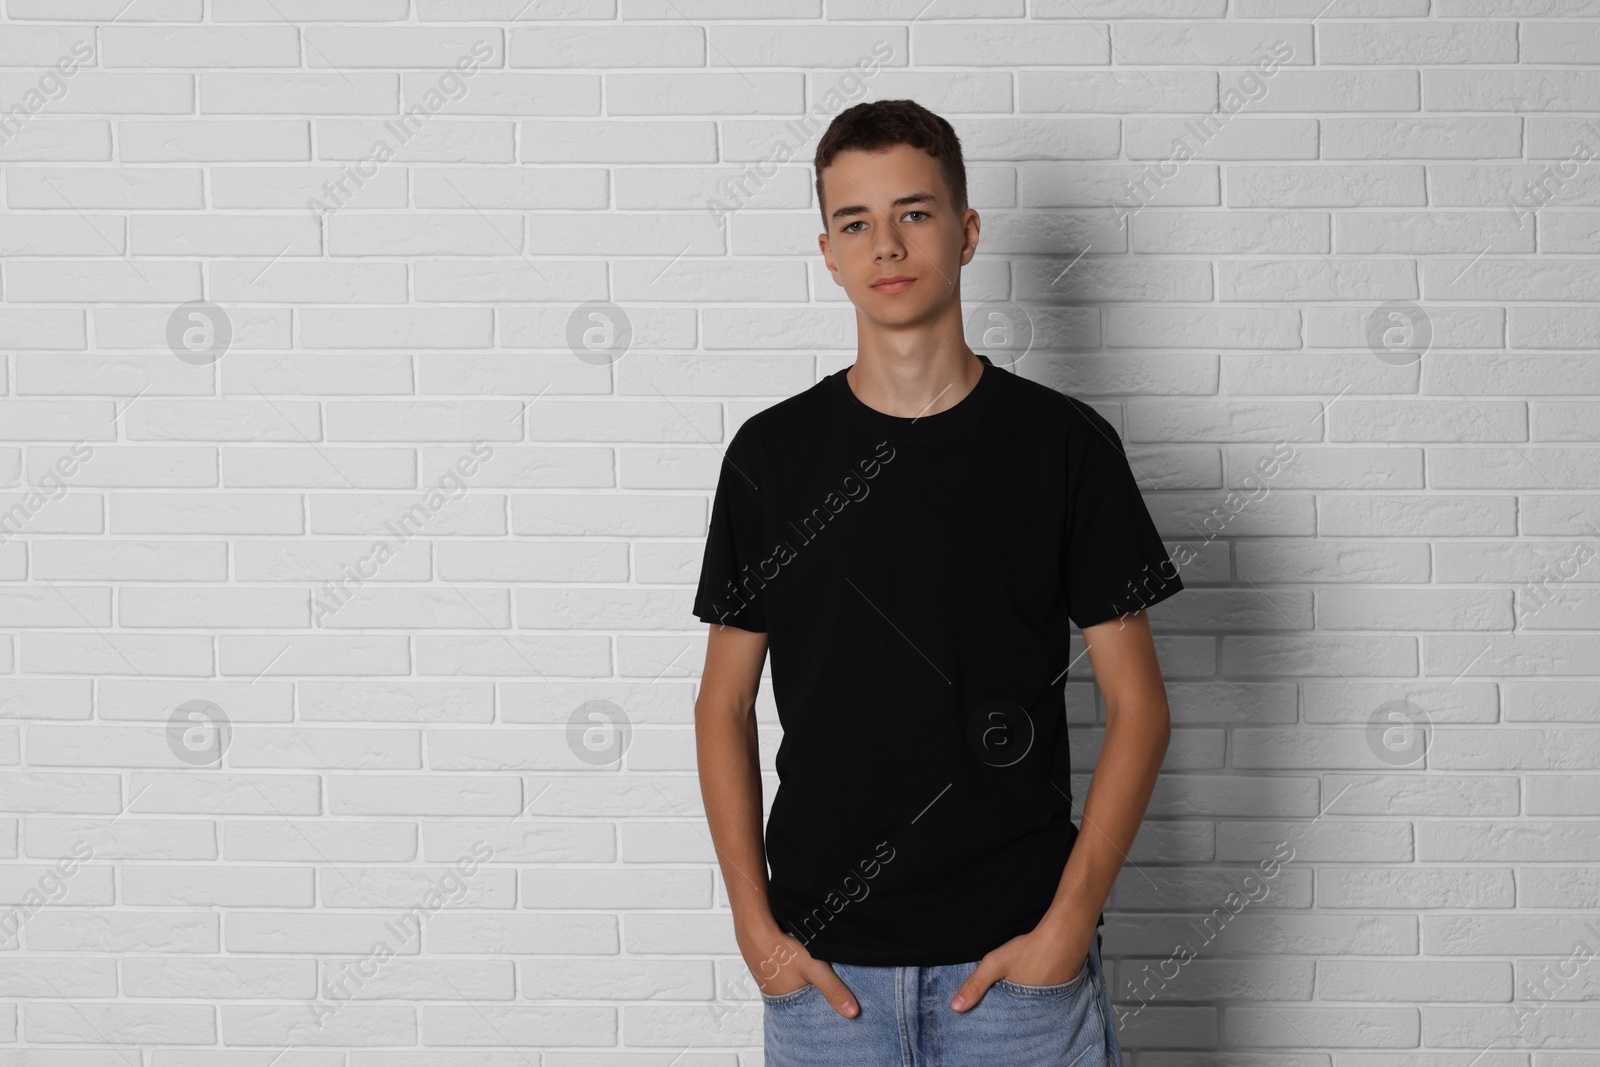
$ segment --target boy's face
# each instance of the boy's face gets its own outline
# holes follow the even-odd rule
[[[879,152],[842,151],[821,174],[828,227],[818,240],[828,268],[861,315],[885,325],[906,325],[931,318],[959,298],[959,270],[975,253],[979,229],[977,212],[970,208],[957,213],[937,161],[924,151],[902,143]],[[913,279],[910,283],[875,284],[896,276]]]

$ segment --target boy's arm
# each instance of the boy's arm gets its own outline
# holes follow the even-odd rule
[[[1082,630],[1095,680],[1106,702],[1107,722],[1103,743],[1084,803],[1079,834],[1072,849],[1056,895],[1040,926],[1060,933],[1064,943],[1086,943],[1080,932],[1087,928],[1092,936],[1096,921],[1123,866],[1146,811],[1167,750],[1171,730],[1167,698],[1147,615],[1141,610]]]
[[[767,634],[727,625],[710,624],[706,659],[695,709],[698,774],[709,827],[728,893],[737,937],[743,952],[747,939],[765,947],[759,954],[770,952],[780,930],[770,911],[763,831],[762,783],[754,706],[767,649]],[[775,969],[757,978],[771,977]]]
[[[728,892],[738,949],[763,992],[778,995],[813,983],[839,1014],[851,1017],[859,1012],[850,990],[827,962],[814,959],[799,940],[784,932],[770,911],[762,818],[763,812],[758,740],[754,706],[767,649],[767,634],[711,623],[695,718],[699,778],[710,831]]]
[[[952,1009],[969,1010],[996,979],[1003,977],[1027,985],[1054,985],[1069,981],[1081,971],[1096,933],[1097,920],[1142,821],[1169,743],[1170,723],[1164,685],[1146,614],[1142,610],[1083,629],[1096,681],[1107,703],[1107,729],[1080,819],[1081,825],[1050,907],[1034,929],[1011,940],[987,954],[951,1000]]]

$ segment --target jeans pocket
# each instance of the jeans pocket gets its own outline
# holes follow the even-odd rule
[[[819,988],[813,983],[809,983],[795,990],[779,994],[768,994],[758,990],[764,1004],[771,1007],[784,1006],[796,1003],[812,992],[820,992]]]
[[[1089,975],[1090,965],[1090,957],[1086,955],[1084,962],[1077,975],[1065,982],[1051,985],[1032,985],[1015,982],[1004,978],[997,979],[993,985],[1016,995],[1039,997],[1053,997],[1070,995],[1083,985]]]

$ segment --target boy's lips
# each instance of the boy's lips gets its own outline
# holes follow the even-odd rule
[[[897,276],[875,283],[871,286],[874,290],[884,293],[893,293],[902,291],[917,279],[901,276]]]

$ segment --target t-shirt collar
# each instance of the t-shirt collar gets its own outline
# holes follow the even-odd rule
[[[987,405],[995,390],[995,381],[1002,372],[983,354],[975,353],[985,366],[982,373],[967,395],[952,407],[928,415],[909,417],[889,415],[867,405],[854,394],[846,376],[849,367],[829,375],[830,394],[837,407],[843,409],[848,417],[875,433],[899,439],[923,439],[943,436],[969,425]]]

